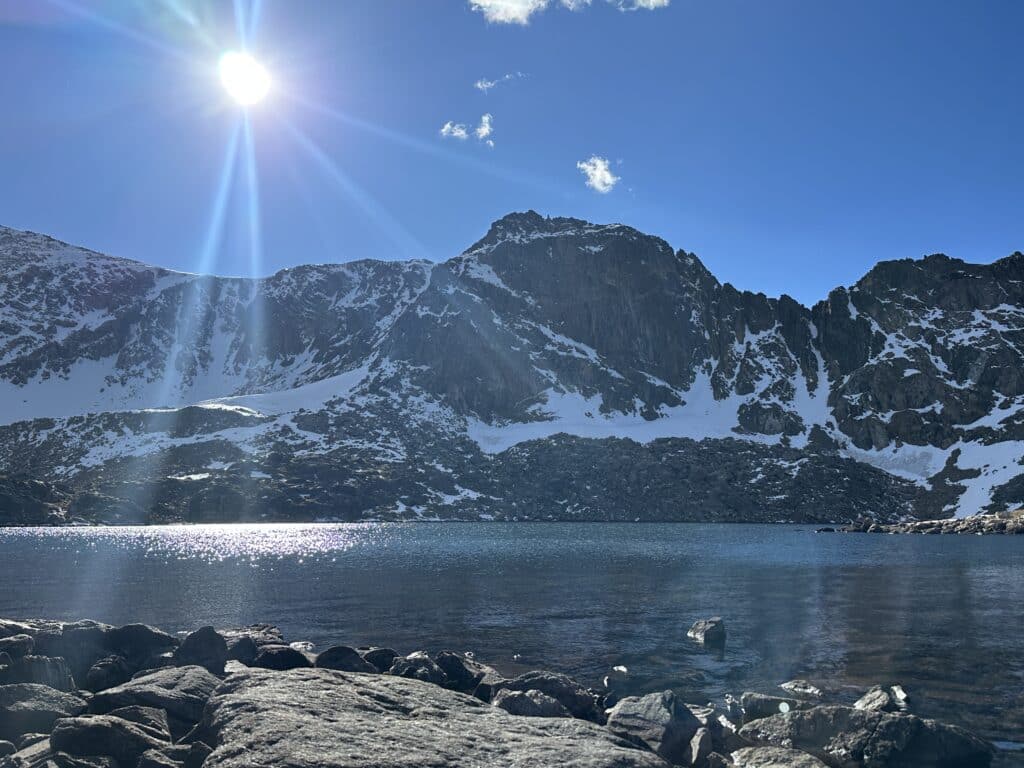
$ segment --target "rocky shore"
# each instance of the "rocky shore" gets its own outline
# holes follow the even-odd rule
[[[140,624],[115,627],[91,621],[0,621],[0,768],[183,768],[415,766],[576,766],[580,768],[652,768],[671,765],[698,768],[968,768],[991,765],[993,747],[965,729],[914,716],[900,686],[874,687],[851,707],[832,703],[815,684],[797,680],[780,685],[780,696],[749,692],[715,705],[686,704],[669,690],[628,697],[615,693],[624,669],[613,669],[597,691],[559,673],[537,670],[509,678],[464,654],[452,652],[402,654],[387,648],[333,646],[315,654],[309,643],[287,642],[271,624],[216,630],[209,626],[180,637]],[[713,644],[724,638],[724,623],[716,617],[693,625],[693,641]]]
[[[1024,509],[1012,512],[978,515],[961,518],[954,518],[914,521],[891,524],[886,524],[873,521],[863,521],[838,527],[825,527],[817,529],[818,532],[914,534],[915,534],[1024,535]]]

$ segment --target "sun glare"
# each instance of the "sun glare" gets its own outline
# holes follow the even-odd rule
[[[227,51],[221,57],[219,63],[219,71],[221,82],[230,96],[241,105],[246,106],[256,104],[265,98],[270,89],[271,83],[269,73],[257,60],[247,53],[236,51]]]

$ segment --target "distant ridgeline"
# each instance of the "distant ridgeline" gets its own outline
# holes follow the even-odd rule
[[[825,521],[946,517],[1019,507],[1024,495],[1024,254],[977,266],[943,256],[880,263],[856,283],[808,309],[786,295],[776,300],[720,283],[695,256],[623,225],[600,225],[528,212],[506,216],[465,253],[443,263],[369,261],[296,267],[259,280],[183,274],[79,249],[40,235],[0,228],[0,521],[170,521],[419,519]]]

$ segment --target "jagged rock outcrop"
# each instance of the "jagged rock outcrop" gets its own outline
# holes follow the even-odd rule
[[[526,212],[504,217],[463,254],[442,263],[369,261],[296,267],[259,280],[188,275],[78,249],[40,235],[0,228],[0,482],[0,523],[57,524],[74,519],[122,522],[436,518],[811,521],[896,521],[1019,507],[1024,496],[1024,254],[979,266],[943,256],[880,263],[852,287],[838,288],[812,308],[721,284],[695,256],[624,225],[602,225]]]

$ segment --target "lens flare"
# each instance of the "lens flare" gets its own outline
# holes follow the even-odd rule
[[[247,53],[236,51],[227,51],[221,57],[219,63],[219,73],[222,84],[230,96],[243,107],[253,105],[266,98],[271,86],[271,80],[268,72],[257,60]]]

